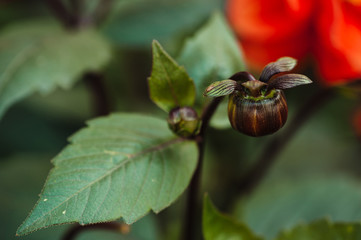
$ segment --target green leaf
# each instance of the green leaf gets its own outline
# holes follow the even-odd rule
[[[203,233],[205,240],[261,240],[261,238],[254,236],[247,226],[219,212],[212,203],[207,195],[205,195],[203,203]]]
[[[197,93],[200,98],[206,87],[215,81],[228,78],[236,72],[244,70],[244,66],[241,51],[232,33],[223,16],[217,12],[210,19],[192,38],[188,39],[184,46],[178,59],[179,63],[184,65],[188,72],[195,82]]]
[[[131,1],[115,1],[113,5],[113,11],[103,29],[106,35],[115,43],[119,45],[135,47],[147,47],[152,40],[156,39],[163,43],[167,44],[167,47],[175,48],[179,43],[183,36],[194,30],[195,27],[200,25],[203,20],[215,9],[222,7],[222,1],[218,0],[177,0],[173,1],[161,0],[133,0]]]
[[[306,179],[300,179],[296,180],[284,179],[277,182],[267,179],[269,181],[259,188],[248,199],[239,202],[238,215],[242,216],[240,219],[248,224],[252,230],[267,237],[267,239],[271,239],[282,229],[288,229],[301,222],[310,222],[321,218],[328,217],[335,221],[358,221],[361,217],[361,211],[360,207],[361,197],[361,193],[359,190],[359,182],[343,177],[326,178],[322,179],[313,177]]]
[[[98,70],[111,58],[111,52],[108,43],[102,37],[92,30],[77,32],[67,32],[61,29],[58,25],[47,22],[42,22],[38,21],[14,25],[1,32],[0,43],[0,118],[11,105],[20,100],[35,92],[39,92],[43,94],[49,93],[57,87],[68,88],[87,70]]]
[[[197,150],[195,142],[175,137],[168,128],[166,122],[156,118],[133,114],[114,114],[107,117],[102,117],[88,122],[88,127],[81,130],[71,137],[71,143],[57,156],[53,160],[54,167],[50,173],[39,200],[31,214],[19,228],[17,234],[22,235],[52,225],[75,222],[85,224],[115,220],[121,217],[129,224],[134,222],[152,210],[157,213],[167,207],[177,199],[187,187],[197,164]]]
[[[167,112],[176,107],[191,106],[194,104],[195,96],[195,87],[192,79],[188,75],[184,68],[178,65],[165,51],[158,42],[154,40],[152,45],[153,55],[153,66],[151,75],[148,80],[151,100],[161,108]]]
[[[292,230],[281,233],[276,239],[277,240],[338,240],[357,240],[361,239],[361,223],[331,223],[325,220],[320,220],[307,225],[300,225],[292,229]]]

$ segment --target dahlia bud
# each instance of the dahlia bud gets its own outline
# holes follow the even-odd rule
[[[204,94],[206,96],[217,97],[226,95],[230,95],[228,107],[228,116],[232,127],[236,130],[247,135],[256,137],[271,134],[280,129],[285,123],[287,119],[288,110],[285,96],[282,89],[291,88],[299,85],[308,84],[312,82],[308,77],[300,74],[287,74],[279,75],[281,73],[292,70],[298,62],[294,59],[289,57],[284,57],[267,65],[261,73],[260,80],[256,80],[249,72],[238,72],[226,80],[216,82],[210,85],[206,90]]]
[[[182,137],[190,137],[195,136],[198,132],[200,124],[200,121],[198,117],[197,113],[193,108],[189,107],[178,107],[171,110],[168,117],[168,124],[171,130],[178,135]]]

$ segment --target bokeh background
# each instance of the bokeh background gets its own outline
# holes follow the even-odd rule
[[[298,224],[321,218],[328,218],[335,221],[361,221],[361,164],[360,121],[355,118],[360,102],[360,88],[358,84],[361,74],[361,46],[360,35],[361,23],[360,4],[355,1],[322,0],[318,5],[310,1],[260,1],[184,0],[120,0],[111,2],[112,6],[97,29],[112,45],[112,61],[104,68],[102,80],[109,111],[139,112],[153,114],[165,119],[167,115],[156,107],[149,99],[146,80],[151,70],[151,41],[156,38],[172,56],[177,56],[186,39],[193,36],[215,11],[224,13],[237,38],[243,45],[244,57],[252,72],[257,75],[264,64],[284,55],[295,56],[301,61],[297,71],[305,74],[314,80],[314,84],[285,91],[289,106],[289,123],[304,103],[322,89],[332,88],[335,94],[312,114],[282,149],[275,162],[252,193],[239,195],[238,181],[253,165],[269,144],[288,130],[288,124],[275,135],[259,138],[248,137],[232,130],[227,123],[225,105],[221,106],[208,137],[203,175],[203,189],[208,192],[215,203],[220,209],[247,223],[257,233],[271,239],[280,231]],[[34,94],[12,106],[0,120],[0,239],[16,239],[15,232],[36,202],[47,175],[52,166],[50,161],[67,143],[67,137],[85,125],[85,121],[99,115],[93,87],[85,80],[81,79],[69,89],[57,89],[49,95]],[[184,194],[175,204],[158,215],[152,213],[132,226],[130,234],[125,236],[104,231],[90,231],[79,235],[80,239],[176,239],[180,231],[185,202]],[[35,19],[57,19],[43,0],[9,0],[0,2],[0,32],[14,23],[20,23]],[[64,225],[41,230],[18,239],[59,239],[71,225]],[[83,14],[91,13],[99,4],[99,0],[86,0],[84,4]],[[335,28],[323,19],[336,19],[339,23]]]

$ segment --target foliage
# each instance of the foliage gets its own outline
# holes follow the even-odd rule
[[[358,223],[352,224],[340,223],[336,224],[332,224],[327,221],[320,221],[309,224],[311,225],[302,225],[296,227],[290,231],[282,233],[276,240],[289,240],[308,239],[312,240],[331,239],[329,240],[344,239],[355,240],[361,238],[361,225]]]
[[[234,240],[238,239],[240,240],[244,239],[251,240],[261,240],[261,238],[254,236],[251,231],[247,227],[247,226],[241,223],[237,222],[231,218],[219,212],[211,202],[207,194],[204,198],[203,207],[203,233],[206,240],[217,240],[230,239]]]
[[[157,41],[153,41],[152,50],[153,48],[153,64],[152,73],[148,81],[149,83],[150,97],[159,107],[168,112],[176,107],[192,106],[195,99],[195,90],[193,80],[188,75],[184,68],[179,66],[162,48]]]
[[[56,157],[52,161],[55,166],[48,178],[37,205],[26,220],[18,230],[18,234],[22,235],[47,226],[64,223],[77,222],[85,224],[114,220],[121,217],[129,224],[134,222],[147,213],[150,209],[157,212],[170,205],[185,189],[189,182],[196,165],[196,149],[194,144],[175,137],[169,130],[165,122],[155,118],[131,114],[115,114],[110,116],[97,119],[88,122],[88,127],[78,132],[70,138],[71,144]]]
[[[198,98],[201,97],[205,88],[214,81],[228,78],[234,73],[245,68],[241,53],[238,46],[234,40],[232,33],[227,24],[225,19],[220,13],[216,12],[210,18],[206,24],[191,38],[186,41],[177,60],[182,64],[183,64],[195,82]]]
[[[320,220],[311,223],[297,226],[290,230],[281,233],[273,240],[296,240],[300,239],[315,240],[327,239],[332,240],[342,239],[355,240],[361,237],[361,223],[341,223],[333,224],[326,220]],[[256,237],[242,222],[238,222],[227,216],[220,213],[212,204],[207,196],[204,198],[203,215],[203,231],[206,240],[210,239],[215,240],[227,239],[252,240],[260,240],[263,238]]]
[[[35,92],[39,92],[43,94],[47,94],[52,91],[58,86],[65,88],[70,88],[81,76],[86,70],[99,70],[109,61],[111,53],[110,46],[106,40],[95,31],[89,30],[78,33],[70,33],[61,29],[59,25],[48,21],[38,21],[36,22],[19,23],[11,26],[1,32],[0,43],[0,118],[11,105]]]
[[[300,239],[359,239],[361,234],[359,205],[360,199],[360,147],[349,119],[357,100],[337,93],[335,88],[324,88],[315,84],[286,92],[289,109],[289,119],[284,128],[270,136],[255,138],[248,137],[231,130],[227,112],[227,99],[216,98],[239,90],[234,81],[229,80],[234,73],[247,71],[242,50],[228,23],[229,17],[223,15],[224,0],[149,0],[119,1],[97,0],[87,1],[77,0],[31,1],[19,0],[0,3],[0,176],[0,239],[16,239],[15,232],[23,239],[76,239],[66,234],[80,228],[77,239],[131,239],[135,240],[170,239],[197,239],[202,234],[205,239],[277,240]],[[287,88],[304,82],[309,79],[296,74],[279,75],[278,64],[271,63],[268,74],[272,87]],[[219,211],[206,194],[201,208],[198,198],[206,191],[226,214]],[[100,226],[112,226],[109,222],[125,226],[130,232]],[[342,93],[349,92],[359,94],[354,86],[345,86]],[[316,81],[315,74],[306,70],[305,75]],[[215,99],[206,98],[202,95],[211,83],[207,93]],[[289,62],[284,67],[288,71],[295,66]],[[45,179],[45,184],[36,203],[37,195]],[[27,218],[23,221],[34,202],[35,206]],[[78,223],[89,227],[78,228]]]

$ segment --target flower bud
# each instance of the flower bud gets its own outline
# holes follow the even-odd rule
[[[256,97],[258,98],[243,96],[240,92],[236,92],[229,96],[228,113],[229,121],[234,129],[247,135],[256,137],[271,134],[280,129],[285,123],[287,119],[288,110],[286,100],[283,91],[274,89],[268,95]]]
[[[190,137],[195,136],[198,132],[200,124],[200,121],[198,117],[197,113],[193,108],[189,107],[178,107],[171,110],[168,117],[168,124],[171,130],[178,135],[182,137]]]
[[[247,72],[239,72],[233,75],[228,79],[212,83],[204,92],[204,96],[217,97],[229,95],[228,115],[231,126],[236,130],[247,135],[256,137],[271,134],[280,129],[285,123],[287,119],[288,111],[286,100],[282,89],[286,89],[305,84],[313,83],[308,77],[300,74],[284,73],[292,70],[298,62],[294,59],[289,57],[283,57],[274,62],[269,63],[263,70],[258,81],[254,76]]]

